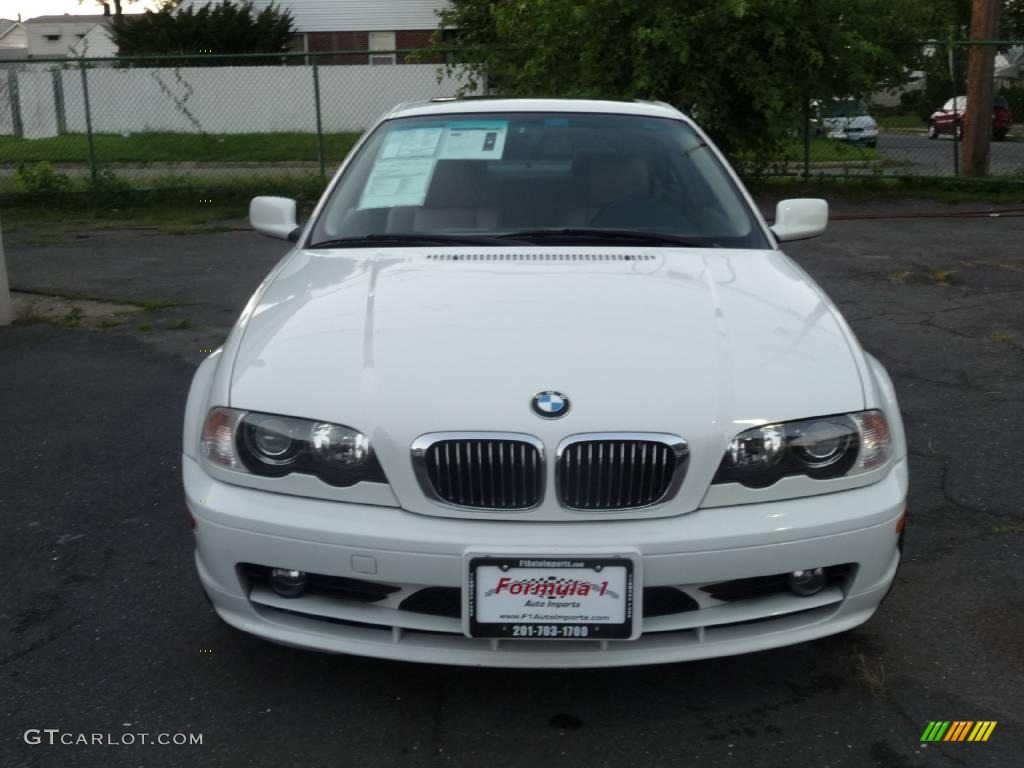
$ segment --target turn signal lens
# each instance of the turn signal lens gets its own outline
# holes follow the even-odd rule
[[[203,429],[200,450],[203,457],[213,463],[226,468],[242,472],[246,471],[237,453],[235,442],[235,435],[239,422],[246,413],[228,408],[215,408],[210,411]]]
[[[873,410],[850,414],[857,424],[860,435],[861,449],[854,472],[865,472],[883,465],[888,461],[891,451],[891,443],[890,434],[887,422],[881,411]]]

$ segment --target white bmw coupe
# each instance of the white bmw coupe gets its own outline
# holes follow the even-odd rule
[[[294,200],[260,197],[251,202],[254,229],[295,243],[251,298],[226,343],[198,367],[184,421],[183,473],[202,587],[227,624],[275,642],[318,650],[423,662],[506,667],[595,667],[669,662],[758,651],[849,630],[870,618],[892,585],[900,559],[908,476],[904,430],[890,377],[859,343],[823,290],[779,249],[779,242],[817,236],[827,226],[827,203],[817,199],[783,200],[770,228],[719,151],[689,118],[663,103],[479,99],[402,105],[368,130],[337,173],[306,225],[298,225]]]

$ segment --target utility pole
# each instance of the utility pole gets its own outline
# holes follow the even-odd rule
[[[966,113],[963,118],[962,173],[966,176],[982,177],[988,175],[993,109],[993,90],[995,45],[972,45],[969,54]],[[970,37],[973,41],[994,41],[998,36],[999,0],[973,0]]]

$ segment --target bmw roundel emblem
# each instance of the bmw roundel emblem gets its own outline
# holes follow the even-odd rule
[[[541,417],[550,419],[562,417],[569,411],[570,403],[569,399],[561,393],[554,391],[544,391],[535,395],[532,400],[532,407],[535,413]]]

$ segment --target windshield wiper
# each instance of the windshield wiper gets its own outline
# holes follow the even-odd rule
[[[700,242],[671,234],[628,230],[589,228],[551,228],[517,231],[500,237],[536,241],[549,241],[560,240],[572,242],[600,243],[610,241],[615,243],[628,242],[637,244],[670,245],[681,247],[715,247],[714,243]]]
[[[467,235],[415,234],[389,234],[381,233],[352,237],[336,238],[313,243],[307,247],[314,249],[321,248],[355,248],[374,245],[383,246],[391,245],[400,247],[442,245],[498,245],[507,244],[508,240],[496,237]]]

